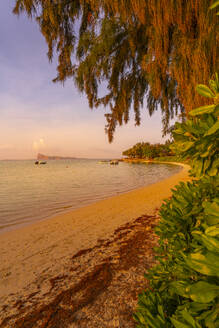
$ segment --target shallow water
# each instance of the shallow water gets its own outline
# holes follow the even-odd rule
[[[161,164],[135,164],[120,162],[119,165],[114,166],[107,163],[101,164],[96,160],[75,159],[77,160],[60,160],[48,161],[46,165],[35,165],[33,160],[23,161],[0,161],[0,232],[8,230],[36,221],[78,208],[108,197],[126,192],[130,190],[151,184],[159,181],[178,172],[181,168],[175,165]]]

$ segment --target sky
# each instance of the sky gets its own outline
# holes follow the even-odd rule
[[[163,142],[162,133],[161,116],[159,111],[149,118],[146,106],[142,111],[142,121],[140,127],[136,127],[133,119],[126,125],[117,128],[113,143],[109,144],[107,137],[104,130],[106,108],[90,109],[85,95],[79,93],[72,80],[67,81],[64,86],[58,83],[54,84],[52,80],[56,75],[56,61],[49,63],[47,56],[47,45],[35,21],[28,19],[24,14],[18,17],[11,12],[15,1],[1,0],[0,5],[0,135],[0,159],[28,159],[35,158],[38,152],[49,155],[72,156],[82,158],[116,158],[121,157],[123,151],[129,148],[138,142],[146,141],[152,143]]]

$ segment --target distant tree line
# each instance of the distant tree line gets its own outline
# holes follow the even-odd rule
[[[141,142],[136,144],[132,147],[129,149],[125,150],[122,154],[130,158],[148,159],[152,159],[158,157],[163,157],[170,156],[174,155],[173,151],[170,148],[170,144],[171,146],[172,142],[168,141],[164,144],[160,144],[160,143],[155,144],[151,144],[148,142]]]

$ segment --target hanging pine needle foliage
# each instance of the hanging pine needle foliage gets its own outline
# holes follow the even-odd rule
[[[164,133],[167,129],[170,119],[180,112],[186,114],[195,107],[200,106],[200,98],[195,92],[195,87],[199,82],[206,83],[210,77],[218,68],[218,60],[217,56],[218,48],[218,16],[214,15],[214,11],[208,10],[212,0],[97,0],[17,0],[13,13],[20,14],[23,10],[31,17],[36,19],[48,45],[48,57],[52,60],[54,52],[58,53],[57,77],[53,80],[63,82],[68,78],[73,78],[79,90],[86,93],[90,107],[97,107],[102,104],[108,108],[109,112],[105,114],[107,122],[106,129],[110,141],[112,141],[116,126],[128,122],[130,109],[134,109],[136,125],[140,124],[140,109],[144,106],[148,109],[150,114],[160,108],[163,115]],[[102,83],[107,86],[105,95],[100,95],[99,88]]]

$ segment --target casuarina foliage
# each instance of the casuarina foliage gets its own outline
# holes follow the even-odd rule
[[[17,15],[24,11],[37,21],[48,45],[48,56],[51,61],[54,54],[58,53],[57,77],[53,80],[63,82],[67,79],[72,78],[80,91],[86,93],[90,107],[106,106],[107,110],[105,114],[107,122],[106,129],[110,141],[112,141],[116,126],[128,122],[130,117],[130,110],[134,108],[135,124],[140,124],[140,110],[143,105],[152,115],[154,111],[162,109],[164,132],[167,131],[169,120],[178,113],[188,114],[191,109],[200,105],[200,99],[195,92],[195,87],[199,82],[207,83],[208,78],[217,70],[217,57],[218,45],[217,22],[218,17],[214,13],[216,9],[208,10],[209,4],[214,5],[213,1],[204,0],[114,0],[17,0],[14,11]],[[205,104],[210,103],[207,98]]]

